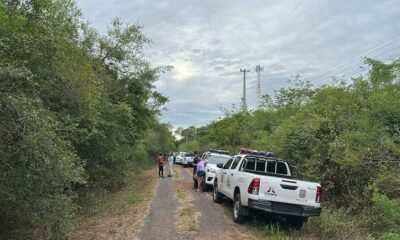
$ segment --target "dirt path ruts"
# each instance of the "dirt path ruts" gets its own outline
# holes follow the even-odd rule
[[[224,215],[224,209],[220,206],[212,201],[209,193],[195,192],[192,188],[192,178],[188,171],[184,170],[181,166],[174,166],[175,171],[180,171],[181,179],[173,178],[161,178],[157,187],[155,197],[151,203],[150,210],[145,219],[144,225],[140,234],[140,239],[243,239],[242,235],[233,221]],[[192,196],[192,200],[191,205],[194,206],[196,212],[200,214],[197,230],[188,232],[184,232],[178,228],[177,222],[179,222],[178,215],[176,214],[177,210],[183,203],[179,201],[175,198],[175,194],[178,189],[183,190]]]

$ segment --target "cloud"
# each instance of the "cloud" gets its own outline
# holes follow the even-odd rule
[[[198,74],[198,70],[196,66],[192,62],[186,61],[180,61],[175,63],[174,62],[172,71],[173,75],[173,79],[177,81],[181,81],[186,80],[195,76]]]
[[[362,62],[362,58],[357,56],[386,42],[399,36],[400,32],[400,16],[397,0],[381,0],[378,5],[375,0],[334,1],[326,0],[305,0],[301,5],[270,39],[266,39],[300,1],[260,0],[223,0],[219,1],[211,0],[196,1],[178,0],[141,1],[119,0],[77,0],[78,4],[95,27],[104,32],[112,18],[119,17],[125,21],[144,25],[144,32],[152,41],[152,46],[146,49],[146,55],[155,66],[164,65],[172,65],[175,69],[161,77],[156,84],[157,90],[169,97],[170,101],[166,106],[168,110],[162,116],[163,121],[171,122],[174,127],[196,125],[203,125],[222,116],[221,107],[229,107],[233,104],[240,105],[242,94],[242,74],[238,71],[243,68],[252,70],[247,75],[247,94],[250,107],[257,105],[255,64],[260,64],[264,66],[261,78],[262,93],[272,94],[281,87],[285,87],[292,74],[298,73],[305,79],[313,79],[312,83],[319,84],[327,83],[332,75],[348,77],[357,73],[357,68]],[[400,41],[366,54],[382,59],[400,55]],[[333,66],[343,62],[347,64],[319,78],[314,78]]]

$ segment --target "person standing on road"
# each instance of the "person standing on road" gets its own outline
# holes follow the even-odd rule
[[[159,177],[164,177],[163,173],[164,171],[164,160],[163,155],[164,154],[160,153],[157,159],[157,163],[159,167]]]
[[[193,189],[197,189],[198,187],[197,174],[197,170],[198,158],[197,155],[194,159],[194,164],[192,176],[193,178]]]
[[[199,163],[197,165],[197,175],[198,187],[197,191],[199,192],[201,188],[203,183],[203,179],[205,175],[205,167],[206,163],[202,158]]]
[[[168,177],[172,177],[173,175],[173,165],[174,159],[173,154],[174,153],[170,152],[167,160],[168,162],[169,167],[168,171],[169,169]]]

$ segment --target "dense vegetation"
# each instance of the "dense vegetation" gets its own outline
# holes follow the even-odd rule
[[[135,171],[143,168],[157,152],[173,148],[174,142],[169,126],[159,123],[158,118],[160,107],[168,100],[156,91],[153,84],[166,68],[153,68],[143,55],[142,50],[149,42],[138,25],[126,25],[117,19],[112,22],[106,35],[101,35],[91,28],[83,19],[73,0],[28,0],[24,1],[2,0],[0,4],[0,238],[43,239],[58,239],[67,236],[73,226],[73,220],[81,202],[88,201],[86,197],[98,191],[112,191],[123,185]]]
[[[189,141],[181,143],[180,148],[187,149],[205,150],[210,147],[225,148],[235,153],[241,147],[248,147],[261,150],[273,150],[277,157],[287,159],[297,164],[306,179],[320,181],[324,189],[323,202],[324,211],[321,217],[312,219],[309,232],[317,238],[351,239],[372,237],[386,239],[400,239],[400,66],[400,60],[387,64],[366,58],[366,63],[370,68],[368,76],[354,79],[350,83],[337,80],[333,87],[327,85],[316,88],[295,78],[291,87],[276,91],[274,99],[265,95],[261,108],[253,111],[227,110],[225,118],[198,129],[195,137],[193,127],[186,129],[180,129],[182,135],[188,136]]]

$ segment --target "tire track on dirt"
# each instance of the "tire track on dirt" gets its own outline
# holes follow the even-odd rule
[[[226,208],[213,203],[209,193],[197,192],[193,188],[193,183],[191,174],[185,169],[175,165],[175,173],[178,172],[179,178],[162,178],[159,182],[156,191],[155,197],[151,203],[150,210],[146,218],[140,235],[140,239],[185,239],[219,239],[224,240],[249,239],[250,237],[240,231],[237,225],[230,219],[226,217]],[[178,225],[182,223],[181,218],[185,216],[179,213],[183,209],[194,217],[198,216],[198,222],[196,227],[182,228]]]
[[[222,239],[226,240],[231,239],[243,239],[248,237],[242,235],[242,234],[237,228],[236,224],[225,216],[223,208],[218,205],[214,203],[210,197],[209,193],[203,192],[197,192],[192,189],[193,185],[192,179],[192,175],[187,171],[182,171],[183,178],[185,182],[184,188],[191,190],[194,201],[194,205],[197,210],[201,215],[200,219],[199,230],[193,239]]]

